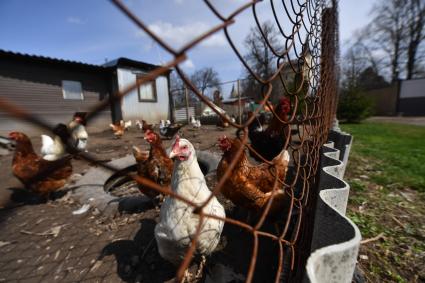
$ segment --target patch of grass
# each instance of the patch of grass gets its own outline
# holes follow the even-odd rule
[[[354,142],[350,155],[345,177],[350,185],[350,195],[347,214],[358,226],[364,238],[371,238],[383,233],[384,237],[379,240],[368,243],[360,247],[359,268],[363,270],[368,282],[425,282],[425,218],[425,155],[425,127],[376,123],[365,123],[363,124],[343,125],[343,130],[354,136]]]
[[[362,124],[348,124],[342,125],[343,130],[346,131],[354,136],[354,142],[352,150],[359,154],[360,156],[374,159],[374,170],[383,174],[372,174],[372,178],[378,183],[384,185],[397,184],[419,190],[425,192],[425,127],[407,125],[367,122]]]

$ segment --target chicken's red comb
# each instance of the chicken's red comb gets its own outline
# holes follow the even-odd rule
[[[282,111],[285,113],[289,113],[290,111],[291,106],[290,104],[290,100],[288,98],[284,97],[280,99],[279,106],[283,107],[282,108]]]
[[[228,139],[226,135],[224,135],[220,137],[219,136],[218,141],[220,141],[220,142],[225,140]]]
[[[280,104],[289,104],[290,102],[290,100],[288,98],[284,97],[283,96],[280,100]]]

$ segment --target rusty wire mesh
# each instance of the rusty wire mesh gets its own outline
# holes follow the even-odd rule
[[[205,4],[217,17],[222,22],[177,50],[173,48],[148,28],[149,27],[119,0],[111,0],[117,8],[173,57],[171,61],[143,76],[137,78],[136,83],[112,95],[110,100],[104,100],[90,110],[86,118],[88,123],[103,110],[143,84],[150,81],[174,68],[189,89],[206,105],[212,106],[210,99],[202,94],[178,65],[188,58],[186,53],[217,32],[224,32],[228,42],[237,57],[256,82],[262,86],[262,98],[252,116],[243,123],[237,123],[215,110],[218,115],[233,127],[247,133],[248,127],[262,108],[268,105],[279,122],[296,130],[297,134],[284,136],[286,149],[290,152],[292,164],[285,180],[279,180],[276,173],[274,183],[273,194],[257,223],[253,225],[231,218],[222,219],[216,216],[204,213],[202,209],[207,203],[209,199],[201,205],[197,205],[172,191],[169,187],[163,187],[145,178],[132,175],[139,183],[151,189],[178,199],[194,207],[194,211],[199,214],[201,220],[192,244],[178,270],[176,276],[181,279],[192,258],[203,218],[209,217],[223,220],[228,225],[235,225],[245,230],[252,235],[252,254],[246,276],[246,282],[252,282],[259,249],[259,237],[266,238],[277,243],[279,251],[278,260],[270,270],[275,270],[274,282],[286,279],[290,281],[300,281],[310,249],[315,203],[318,193],[318,177],[320,148],[325,142],[335,114],[337,102],[338,70],[338,36],[337,1],[311,0],[301,1],[297,0],[281,1],[284,8],[281,12],[290,21],[292,33],[286,35],[277,16],[278,12],[272,0],[269,7],[279,31],[282,50],[277,50],[264,38],[277,63],[276,71],[270,76],[265,78],[254,72],[234,43],[228,29],[243,11],[251,9],[258,29],[263,32],[255,9],[261,1],[250,1],[226,16],[220,13],[209,0],[204,0]],[[269,233],[261,230],[276,191],[284,189],[291,199],[284,222],[280,223],[282,229],[280,233]],[[0,108],[14,117],[32,123],[57,134],[55,126],[4,99],[0,97]],[[286,119],[280,119],[271,106],[270,98],[274,81],[279,81],[282,87],[281,96],[290,99],[292,109]],[[238,158],[246,148],[255,152],[249,144],[248,134],[242,136],[244,146],[239,149],[228,170],[213,189],[211,197],[217,195],[231,174]],[[99,161],[93,156],[85,152],[77,152],[73,145],[67,144],[68,153],[77,154],[86,161],[114,171],[118,170]],[[289,64],[294,73],[300,75],[301,80],[297,86],[291,90],[283,78],[283,68]],[[283,266],[288,266],[291,270],[286,277],[282,278]],[[300,30],[305,30],[306,37],[301,39]],[[273,167],[274,164],[260,156],[262,160]],[[310,58],[306,54],[305,49],[309,49]]]

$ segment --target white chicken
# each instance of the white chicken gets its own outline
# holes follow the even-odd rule
[[[200,219],[198,214],[193,213],[193,207],[181,201],[167,195],[161,207],[160,216],[160,221],[155,228],[155,237],[160,255],[165,259],[177,265],[182,261],[187,249],[191,244],[191,239],[195,236]],[[211,191],[207,187],[205,179],[197,161],[196,153],[192,144],[187,139],[182,139],[177,136],[173,143],[169,156],[175,160],[172,176],[171,185],[172,190],[179,195],[197,204],[201,204],[211,195]],[[205,264],[205,256],[211,254],[218,245],[225,221],[204,217],[196,247],[196,254],[201,255]],[[225,211],[223,207],[214,196],[203,209],[204,213],[213,215],[225,218]]]
[[[126,121],[122,120],[120,122],[121,127],[122,126],[123,126],[125,131],[126,131],[131,128],[131,127],[133,123],[132,124],[131,120]]]
[[[41,135],[42,144],[41,149],[41,154],[43,159],[51,161],[57,160],[63,157],[66,153],[64,145],[60,137],[58,136],[54,136],[54,138],[49,137],[51,136],[45,135]]]
[[[84,150],[87,146],[88,138],[88,134],[86,130],[84,125],[84,121],[81,117],[74,115],[73,119],[67,126],[63,124],[58,125],[62,130],[62,132],[66,131],[70,131],[70,142],[74,145],[76,149],[80,151]],[[65,146],[62,141],[60,137],[56,134],[53,138],[47,135],[41,135],[42,142],[41,151],[40,149],[43,159],[52,161],[57,160],[63,157],[66,153]]]
[[[201,123],[200,120],[195,119],[195,117],[193,116],[191,116],[191,121],[190,119],[191,125],[195,128],[199,128],[201,127]]]
[[[139,130],[142,130],[143,128],[143,122],[139,120],[137,120],[136,119],[135,124]]]
[[[86,149],[88,141],[88,134],[84,125],[84,122],[82,118],[77,116],[74,116],[73,120],[68,124],[68,127],[71,132],[71,138],[75,141],[75,145],[77,149],[81,151]]]

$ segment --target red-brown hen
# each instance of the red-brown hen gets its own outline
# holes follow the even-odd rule
[[[246,153],[244,149],[235,166],[230,177],[226,181],[221,191],[224,196],[229,199],[235,204],[257,212],[262,212],[271,196],[275,180],[276,173],[279,179],[282,183],[285,179],[289,161],[289,156],[288,151],[282,150],[279,155],[272,160],[273,166],[266,163],[255,165],[251,164],[247,157]],[[219,145],[223,153],[222,159],[219,163],[217,170],[217,178],[221,179],[229,168],[230,164],[235,158],[238,151],[243,143],[237,138],[231,139],[223,135],[219,140]],[[290,199],[287,193],[282,189],[282,185],[278,181],[278,186],[268,215],[274,215],[288,205]]]
[[[66,156],[58,160],[52,161],[46,160],[39,156],[35,153],[30,139],[24,134],[20,132],[11,132],[8,137],[16,142],[16,147],[12,163],[12,172],[25,186],[29,190],[43,197],[49,197],[50,193],[54,192],[64,186],[72,173],[71,156]]]
[[[135,158],[138,165],[138,175],[149,179],[154,182],[162,186],[168,186],[171,181],[171,177],[173,169],[173,162],[168,156],[162,144],[162,141],[159,135],[150,129],[147,129],[144,135],[145,140],[150,144],[150,148],[149,153],[142,151],[136,147],[133,147],[133,154]],[[146,188],[139,184],[139,188],[146,196],[154,197],[159,194],[156,191]]]

